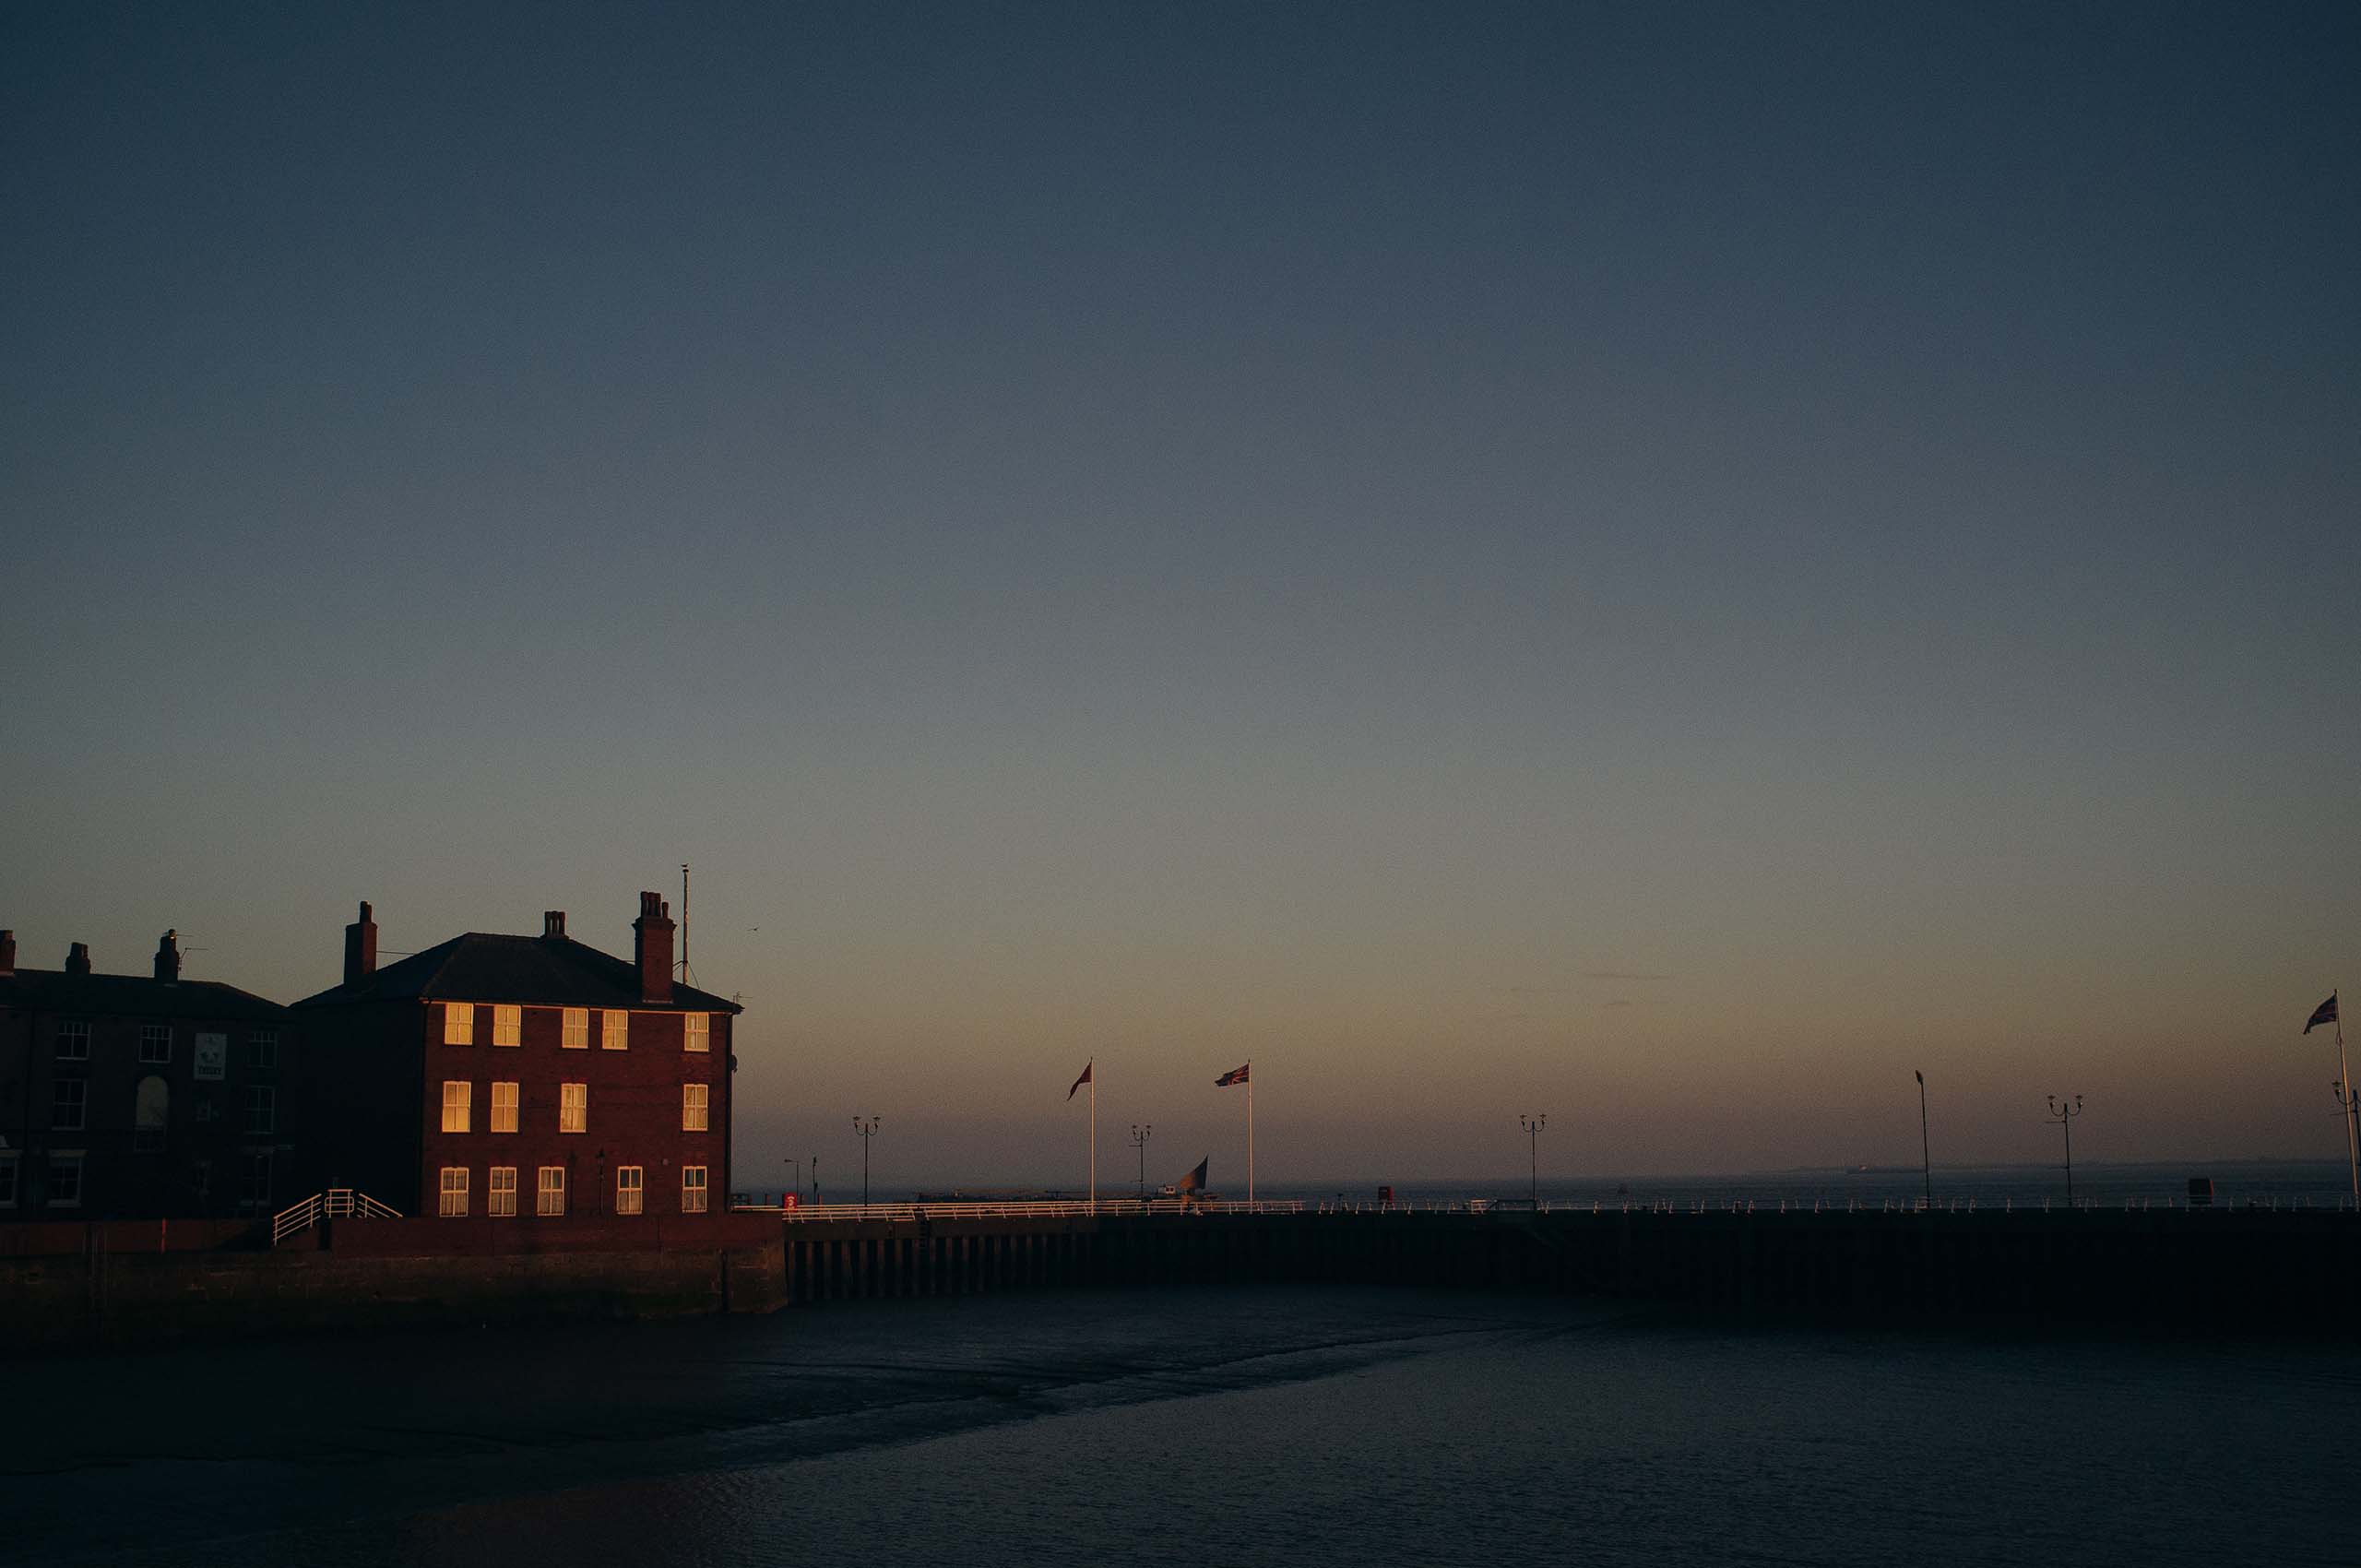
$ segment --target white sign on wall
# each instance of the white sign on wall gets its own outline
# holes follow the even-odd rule
[[[198,1080],[222,1080],[225,1075],[228,1036],[222,1033],[200,1033],[196,1035],[194,1075]]]

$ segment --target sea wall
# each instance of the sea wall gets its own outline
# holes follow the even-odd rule
[[[1833,1322],[1948,1322],[2210,1333],[2355,1335],[2361,1280],[2361,1218],[2327,1212],[1719,1213],[1602,1212],[1203,1214],[967,1218],[940,1210],[917,1218],[806,1220],[747,1214],[532,1225],[507,1220],[340,1220],[270,1251],[237,1236],[217,1251],[182,1251],[152,1227],[83,1227],[79,1252],[63,1251],[63,1233],[0,1256],[0,1344],[15,1349],[504,1319],[766,1312],[784,1305],[1062,1287],[1139,1289],[1262,1283],[1346,1283],[1530,1291],[1674,1304],[1725,1313]]]
[[[2077,1211],[1986,1214],[1553,1212],[1482,1215],[1405,1212],[1102,1217],[1031,1220],[811,1221],[786,1227],[784,1293],[795,1303],[1072,1285],[1142,1288],[1263,1282],[1394,1284],[1539,1291],[1687,1305],[1718,1312],[1862,1322],[1952,1320],[2351,1335],[2361,1278],[2361,1218],[2330,1213]]]
[[[519,1319],[643,1317],[773,1310],[782,1304],[782,1246],[776,1223],[722,1215],[657,1240],[646,1233],[623,1245],[588,1229],[560,1242],[544,1231],[530,1238],[458,1237],[430,1220],[344,1221],[277,1250],[227,1248],[208,1252],[111,1247],[97,1226],[79,1253],[0,1256],[0,1343],[12,1351]]]

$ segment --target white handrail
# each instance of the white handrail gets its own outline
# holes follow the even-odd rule
[[[401,1218],[401,1212],[352,1188],[335,1188],[313,1194],[279,1212],[273,1220],[272,1245],[312,1227],[325,1218]]]

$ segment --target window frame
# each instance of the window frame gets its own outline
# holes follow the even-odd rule
[[[708,1167],[701,1164],[682,1166],[681,1213],[708,1213],[709,1191]]]
[[[55,1058],[60,1061],[89,1061],[90,1056],[91,1025],[87,1019],[59,1019],[54,1038]]]
[[[703,1083],[686,1083],[682,1085],[682,1132],[710,1132],[710,1087]]]
[[[522,1005],[493,1004],[491,1045],[497,1048],[521,1048]]]
[[[645,1211],[645,1167],[636,1164],[618,1166],[616,1170],[616,1201],[615,1211],[617,1215],[642,1215]]]
[[[49,1125],[51,1131],[81,1132],[88,1128],[89,1079],[76,1077],[55,1079],[52,1086],[52,1119]],[[65,1119],[70,1103],[72,1114],[70,1121]]]
[[[246,1087],[245,1119],[243,1129],[248,1136],[276,1136],[276,1085],[249,1084]]]
[[[563,1135],[587,1134],[588,1082],[561,1082],[560,1086],[561,1090],[558,1130]]]
[[[516,1185],[517,1167],[512,1166],[489,1166],[486,1193],[487,1200],[486,1215],[490,1218],[515,1218],[516,1211]]]
[[[440,1167],[438,1181],[438,1218],[466,1218],[469,1211],[469,1167],[462,1165]]]
[[[445,1134],[469,1134],[472,1130],[472,1080],[446,1080],[443,1081],[440,1131]]]
[[[495,1080],[491,1083],[488,1132],[494,1134],[514,1134],[517,1133],[521,1098],[520,1082]],[[504,1104],[504,1089],[506,1093]]]
[[[566,1212],[566,1170],[564,1165],[544,1165],[537,1168],[536,1218],[563,1218]]]
[[[631,1012],[626,1009],[601,1009],[600,1047],[602,1051],[623,1051],[629,1050],[629,1040]]]
[[[87,1188],[87,1151],[83,1149],[52,1149],[47,1153],[47,1180],[43,1198],[44,1208],[79,1208],[84,1206]],[[71,1196],[61,1198],[56,1195],[57,1177],[62,1170],[73,1172],[74,1190]]]
[[[247,1035],[247,1060],[249,1071],[274,1072],[278,1069],[281,1031],[276,1028],[250,1028]]]
[[[142,1025],[136,1063],[140,1065],[167,1065],[171,1063],[174,1031],[170,1023],[148,1023]],[[160,1054],[151,1053],[151,1048],[160,1044]]]
[[[443,1044],[449,1046],[471,1046],[474,1042],[474,1004],[470,1003],[445,1002],[443,1005],[444,1011]]]
[[[563,1010],[561,1048],[566,1050],[587,1050],[589,1046],[589,1008],[566,1007]]]
[[[711,1014],[703,1012],[691,1012],[683,1015],[683,1050],[688,1052],[709,1053],[711,1049],[710,1039]]]

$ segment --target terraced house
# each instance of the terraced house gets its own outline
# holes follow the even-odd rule
[[[559,1226],[572,1218],[617,1218],[718,1211],[725,1206],[730,1143],[731,1002],[675,981],[672,919],[658,894],[642,893],[629,962],[570,938],[564,911],[547,911],[540,936],[468,932],[379,968],[376,925],[367,902],[346,932],[344,982],[293,1005],[310,1040],[307,1111],[326,1155],[315,1163],[322,1185],[353,1187],[406,1213]]]
[[[0,930],[0,1219],[198,1218],[262,1214],[291,1179],[300,1120],[287,1090],[301,1059],[287,1008],[219,981],[184,980],[176,931],[162,934],[149,977],[95,971],[88,944],[73,943],[61,969],[19,969],[14,932]]]

